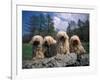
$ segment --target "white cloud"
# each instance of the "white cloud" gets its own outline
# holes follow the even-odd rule
[[[67,21],[63,21],[58,17],[54,17],[53,21],[54,19],[54,25],[55,29],[64,30],[65,32],[68,25],[68,22]]]
[[[55,29],[57,29],[59,25],[61,20],[57,17],[54,17],[53,21],[54,19],[54,25]]]
[[[70,22],[72,20],[76,22],[77,23],[79,19],[83,21],[83,22],[87,20],[89,17],[89,16],[85,14],[71,13],[55,13],[54,17],[53,21],[54,19],[54,23],[55,29],[63,30],[66,31],[66,29],[68,26],[68,22]]]

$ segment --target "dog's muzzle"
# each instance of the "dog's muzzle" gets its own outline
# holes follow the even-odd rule
[[[39,41],[35,41],[34,40],[33,45],[39,45],[41,43]]]
[[[44,44],[45,46],[49,46],[47,41],[45,41]]]
[[[78,45],[78,41],[77,40],[73,40],[73,44],[72,42],[73,46]]]
[[[65,37],[63,36],[61,36],[60,39],[60,41],[65,41]]]

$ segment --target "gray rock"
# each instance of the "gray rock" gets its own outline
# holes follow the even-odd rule
[[[58,67],[62,67],[77,66],[84,66],[89,65],[89,56],[90,55],[86,54],[81,55],[79,61],[77,59],[77,55],[75,53],[72,53],[68,54],[57,54],[57,55],[50,58],[39,59],[33,60],[25,60],[27,61],[24,60],[22,65],[24,70],[25,67],[26,69],[33,68],[43,68]]]

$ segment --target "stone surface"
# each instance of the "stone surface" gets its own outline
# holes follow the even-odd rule
[[[22,65],[23,69],[39,68],[43,68],[58,67],[63,67],[78,66],[88,66],[89,64],[89,56],[90,55],[86,54],[81,55],[79,59],[78,60],[78,56],[74,53],[69,53],[71,54],[65,54],[67,55],[61,54],[57,54],[57,55],[50,58],[39,59],[33,60],[24,60]]]

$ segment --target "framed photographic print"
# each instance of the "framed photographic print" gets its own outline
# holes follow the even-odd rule
[[[92,73],[94,73],[96,69],[96,54],[94,54],[96,49],[96,45],[95,44],[96,40],[95,35],[96,15],[96,11],[94,7],[86,6],[65,5],[60,4],[54,5],[46,4],[26,3],[12,2],[12,69],[11,73],[12,77],[13,80],[15,79],[17,80],[21,79],[22,80],[26,79],[31,79],[41,77],[50,77],[59,76],[74,75],[78,75],[81,73],[82,75]]]

